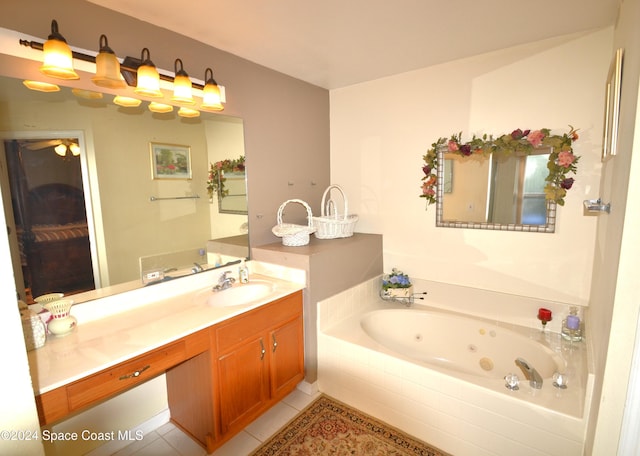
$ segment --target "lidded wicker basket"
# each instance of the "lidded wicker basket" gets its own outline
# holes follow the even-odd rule
[[[272,228],[273,234],[282,238],[283,245],[288,246],[301,246],[309,244],[309,235],[317,229],[313,225],[313,218],[311,208],[305,201],[298,199],[292,199],[284,202],[279,208],[277,215],[277,225]],[[287,223],[283,223],[282,218],[284,208],[289,203],[298,203],[303,205],[307,212],[308,226]]]
[[[322,198],[321,207],[321,217],[313,217],[314,225],[316,229],[315,236],[319,239],[329,239],[344,238],[353,236],[355,226],[359,218],[354,214],[348,214],[348,201],[344,192],[340,186],[336,185],[330,185],[325,191]],[[330,196],[330,191],[335,188],[341,195],[343,203],[343,212],[341,216],[335,203]]]

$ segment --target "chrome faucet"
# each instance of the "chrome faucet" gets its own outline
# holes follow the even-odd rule
[[[543,384],[543,380],[539,373],[531,366],[528,362],[521,358],[516,358],[515,362],[523,371],[529,380],[530,386],[536,389],[541,389]]]
[[[194,273],[202,272],[204,269],[199,263],[195,262],[194,261],[194,266],[192,267],[191,272]]]
[[[235,278],[229,276],[230,273],[231,275],[231,271],[224,271],[220,276],[218,280],[218,284],[213,287],[213,291],[219,291],[224,290],[231,287],[234,282],[235,282]]]

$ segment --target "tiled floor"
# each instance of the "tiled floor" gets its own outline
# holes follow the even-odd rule
[[[297,389],[251,424],[243,431],[213,453],[216,456],[240,456],[247,455],[277,431],[317,397],[319,393],[312,396]],[[144,439],[131,444],[115,453],[114,456],[206,456],[206,451],[171,423],[167,423],[152,432],[145,434]]]

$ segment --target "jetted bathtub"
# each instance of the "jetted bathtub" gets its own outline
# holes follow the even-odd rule
[[[539,373],[544,380],[551,382],[554,372],[565,373],[566,363],[562,356],[535,340],[526,337],[512,330],[488,323],[481,320],[434,311],[410,309],[385,309],[368,312],[362,316],[361,325],[364,330],[372,339],[393,352],[416,361],[426,363],[434,367],[440,367],[461,373],[502,380],[507,374],[516,373],[524,380],[524,374],[515,363],[516,358],[522,358]]]
[[[355,288],[319,302],[318,363],[318,388],[323,392],[393,425],[456,456],[507,455],[582,455],[594,378],[589,374],[586,342],[569,344],[557,334],[416,304],[409,308],[380,300],[377,295],[377,282],[372,282],[364,292]],[[520,357],[538,371],[543,380],[542,389],[533,388],[516,361]],[[507,389],[504,377],[510,373],[518,375],[520,381],[518,390]],[[554,387],[552,377],[555,372],[566,374],[567,388]]]

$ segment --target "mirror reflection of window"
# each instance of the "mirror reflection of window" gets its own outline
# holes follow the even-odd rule
[[[544,188],[546,183],[545,179],[548,174],[547,164],[549,158],[549,154],[543,154],[539,155],[530,155],[526,157],[525,170],[525,174],[522,197],[521,221],[517,223],[536,225],[544,225],[546,221],[547,206],[545,197]]]
[[[546,215],[547,209],[544,191],[546,177],[548,173],[547,165],[549,154],[541,154],[523,155],[492,161],[492,181],[489,214],[489,221],[494,223],[509,224],[542,225],[546,224]]]

